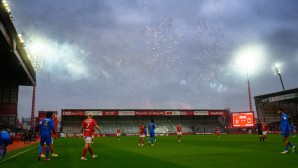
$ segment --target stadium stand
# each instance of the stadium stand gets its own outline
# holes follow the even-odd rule
[[[268,123],[270,128],[271,126],[272,130],[273,128],[277,129],[279,128],[276,128],[280,120],[280,118],[277,113],[276,110],[280,107],[284,109],[289,116],[289,121],[294,123],[296,126],[298,123],[298,88],[294,88],[296,89],[291,89],[279,92],[272,93],[258,96],[254,97],[256,106],[257,114],[260,121],[264,121]]]
[[[82,122],[86,117],[87,113],[94,113],[93,117],[99,125],[102,131],[102,133],[108,136],[115,136],[117,128],[120,128],[122,135],[138,135],[139,131],[138,127],[141,121],[146,126],[153,118],[156,124],[156,134],[161,135],[167,135],[176,134],[176,124],[181,123],[183,134],[207,134],[214,133],[217,126],[221,127],[223,129],[227,124],[226,119],[229,111],[225,109],[221,110],[176,110],[168,109],[170,110],[144,109],[130,109],[126,110],[110,109],[86,109],[88,110],[80,109],[62,109],[61,115],[61,132],[69,136],[67,137],[78,136],[80,133],[80,127]],[[95,134],[99,134],[99,132],[95,132]]]
[[[20,140],[24,130],[19,123],[17,118],[18,114],[18,109],[17,109],[19,93],[19,86],[32,86],[36,84],[36,75],[33,67],[24,48],[24,44],[20,38],[12,21],[13,19],[7,3],[4,1],[0,1],[0,130],[3,129],[9,130],[12,138],[11,142],[14,141]]]

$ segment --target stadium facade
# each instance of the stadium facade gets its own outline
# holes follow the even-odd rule
[[[15,28],[13,23],[13,19],[7,5],[4,1],[0,1],[0,128],[9,128],[13,130],[17,130],[20,125],[17,119],[18,114],[17,111],[18,98],[19,86],[34,86],[36,83],[36,75],[33,67],[31,63],[25,50],[23,41],[18,34]]]

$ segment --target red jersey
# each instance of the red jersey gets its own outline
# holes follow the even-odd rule
[[[139,126],[140,135],[144,134],[144,126],[142,125]]]
[[[262,131],[268,131],[268,127],[267,124],[263,124],[262,127]]]
[[[220,131],[220,127],[216,127],[216,131]]]
[[[117,129],[117,133],[121,133],[120,129]]]
[[[181,125],[177,125],[177,132],[182,132],[182,128]]]
[[[95,120],[91,118],[87,118],[89,119],[85,119],[82,124],[82,126],[84,130],[84,136],[89,136],[91,137],[95,131],[94,132],[94,128],[93,130],[94,126],[97,126],[97,124]]]

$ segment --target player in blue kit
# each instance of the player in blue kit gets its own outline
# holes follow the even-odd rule
[[[292,153],[294,153],[296,149],[294,144],[291,143],[288,139],[288,138],[290,134],[290,128],[288,120],[288,116],[287,115],[282,108],[279,108],[277,111],[278,114],[281,115],[281,123],[280,125],[282,133],[282,139],[284,143],[284,151],[280,153],[284,154],[288,153],[288,146],[289,144],[292,148]]]
[[[7,152],[7,147],[10,141],[10,135],[6,130],[5,132],[4,130],[0,132],[0,159],[3,160]]]
[[[43,118],[38,125],[38,128],[40,128],[40,145],[38,151],[38,160],[40,161],[41,156],[42,152],[42,150],[45,143],[46,145],[46,156],[45,160],[50,160],[48,156],[49,154],[49,149],[52,142],[51,133],[52,131],[54,135],[55,134],[54,125],[54,121],[52,119],[53,112],[47,112],[46,114],[46,118]]]
[[[154,120],[150,120],[152,121],[148,124],[148,129],[150,136],[150,140],[149,141],[151,144],[151,146],[154,146],[155,136],[155,130],[156,126],[154,122]]]

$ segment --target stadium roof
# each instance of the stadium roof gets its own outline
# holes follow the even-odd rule
[[[19,85],[35,85],[36,81],[36,74],[32,65],[25,50],[24,45],[19,38],[16,30],[13,24],[11,14],[7,11],[2,3],[0,3],[0,76],[1,80],[10,79],[15,79]]]
[[[292,89],[278,92],[267,94],[256,96],[254,97],[256,105],[257,104],[261,103],[276,102],[294,103],[297,104],[298,102],[298,88],[294,88],[296,89]]]

